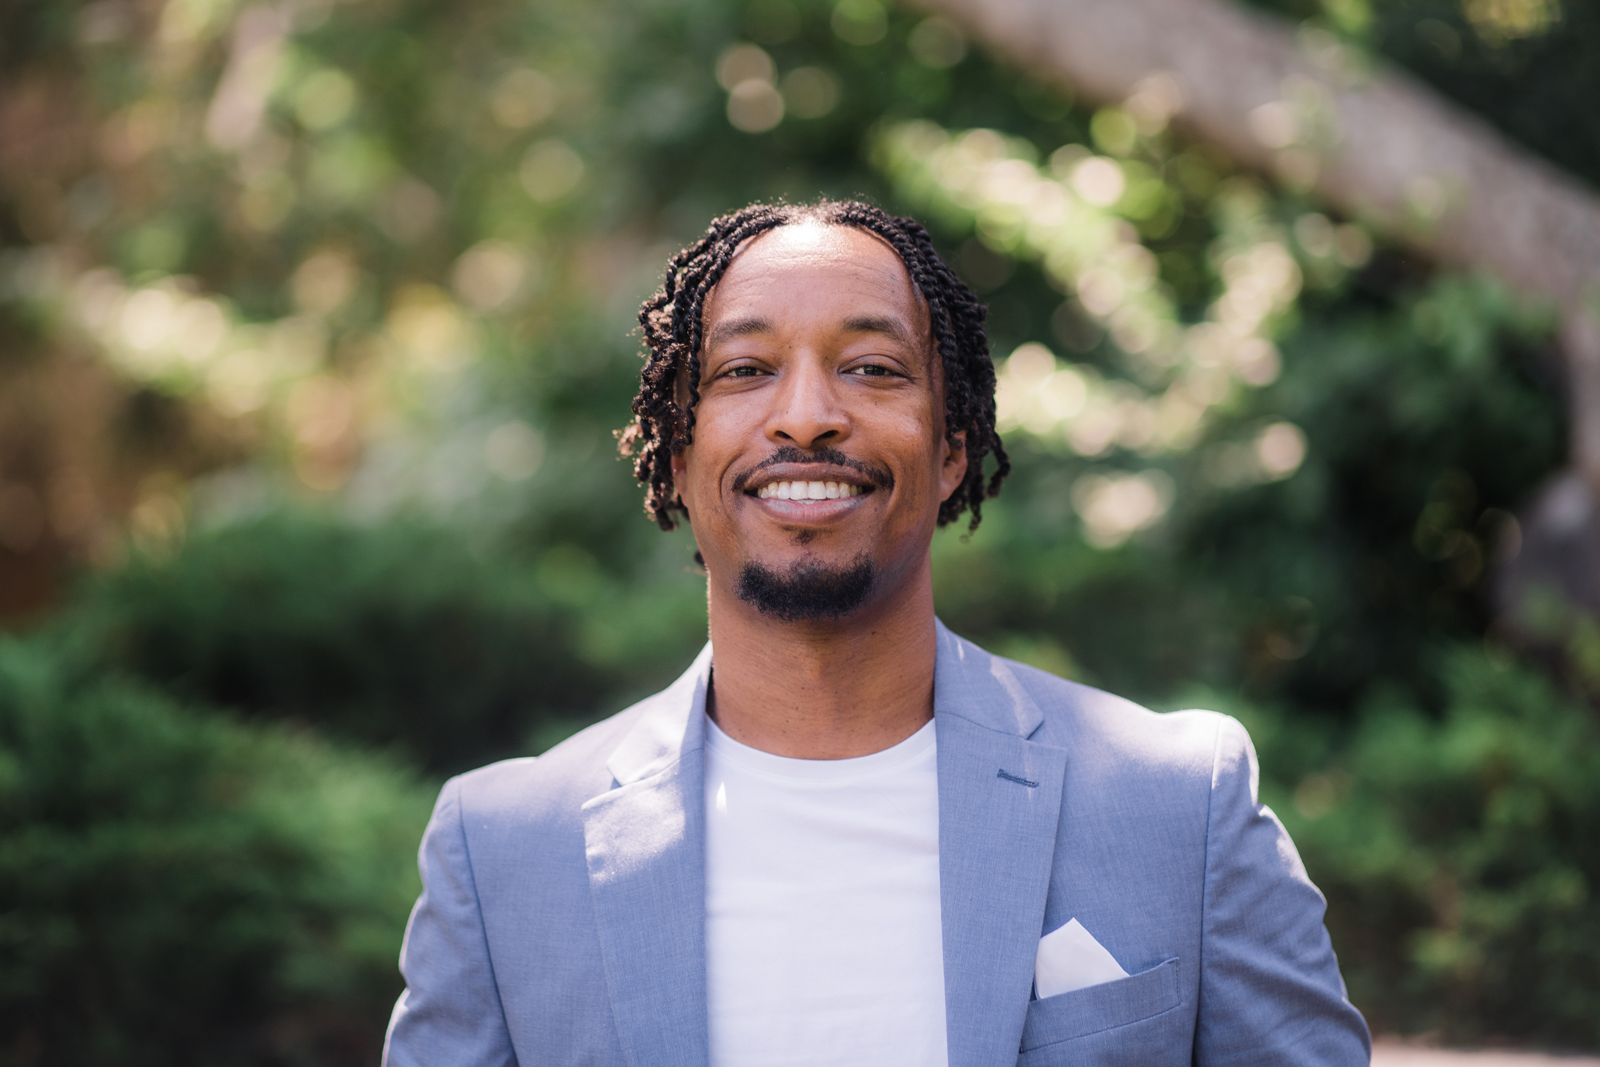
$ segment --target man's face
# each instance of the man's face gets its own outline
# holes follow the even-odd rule
[[[803,224],[780,227],[755,239],[739,251],[704,304],[702,369],[693,444],[673,460],[674,486],[684,502],[712,580],[779,617],[835,616],[900,588],[924,563],[940,505],[960,484],[966,472],[965,452],[946,441],[942,380],[925,305],[896,253],[878,237],[854,228]],[[786,612],[763,603],[763,586],[807,581],[841,609]]]

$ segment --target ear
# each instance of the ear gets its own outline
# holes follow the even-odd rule
[[[685,451],[675,451],[671,453],[670,470],[674,494],[681,499],[679,488],[686,480],[687,465]]]
[[[940,478],[940,501],[947,500],[960,486],[965,479],[968,468],[968,455],[966,447],[966,431],[962,431],[944,438]]]

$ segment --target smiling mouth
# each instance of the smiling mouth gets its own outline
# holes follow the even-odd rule
[[[734,477],[731,488],[735,492],[760,501],[775,516],[785,520],[814,521],[836,518],[859,508],[863,498],[879,489],[894,490],[894,477],[889,471],[849,457],[836,449],[824,448],[803,451],[793,446],[784,446],[777,449],[764,461]]]
[[[760,499],[778,499],[802,502],[832,500],[857,496],[870,491],[868,487],[837,481],[795,481],[772,482],[762,486],[754,494]]]

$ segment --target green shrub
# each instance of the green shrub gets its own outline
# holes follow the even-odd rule
[[[1297,782],[1292,789],[1272,790],[1313,876],[1329,897],[1329,923],[1353,997],[1378,1030],[1437,1031],[1461,1041],[1492,1038],[1600,1049],[1600,769],[1600,724],[1593,709],[1558,692],[1544,675],[1477,651],[1456,651],[1440,673],[1450,699],[1441,716],[1430,716],[1399,697],[1379,698],[1365,708],[1358,727],[1344,744],[1283,724],[1257,724],[1265,771]]]
[[[473,549],[461,533],[404,521],[364,526],[290,512],[198,535],[166,560],[138,559],[86,582],[61,624],[89,666],[118,668],[187,700],[311,724],[341,739],[395,749],[431,771],[452,772],[525,751],[574,722],[609,713],[666,684],[685,666],[705,637],[703,590],[649,583],[632,605],[581,548],[558,544],[532,563]]]
[[[386,759],[339,750],[282,726],[243,726],[216,712],[198,712],[123,683],[72,676],[49,646],[37,641],[0,645],[0,1063],[41,1065],[334,1064],[375,1062],[386,1016],[400,985],[395,962],[407,913],[418,889],[414,851],[430,807],[431,791]]]

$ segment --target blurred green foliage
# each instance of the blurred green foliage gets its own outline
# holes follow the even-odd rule
[[[0,642],[0,974],[0,1062],[11,1064],[305,1064],[373,1062],[389,1007],[400,986],[394,967],[396,942],[419,884],[413,858],[432,792],[384,758],[336,748],[303,731],[242,726],[213,711],[185,707],[154,691],[81,674],[63,665],[58,650],[42,642]]]
[[[175,559],[140,559],[89,584],[63,621],[66,641],[92,669],[136,677],[187,700],[316,727],[346,741],[384,748],[432,772],[455,772],[538,747],[550,728],[589,720],[665,686],[704,642],[704,592],[694,580],[652,583],[643,591],[609,581],[595,560],[570,544],[553,546],[532,562],[474,549],[456,532],[411,521],[366,528],[312,514],[275,514],[198,536]]]
[[[1329,308],[1308,301],[1302,326],[1284,342],[1284,369],[1279,381],[1237,402],[1198,446],[1163,465],[1182,490],[1163,526],[1110,552],[1061,533],[1072,520],[1071,485],[1095,464],[1024,440],[1016,453],[1016,475],[969,545],[947,531],[935,554],[940,611],[961,632],[990,643],[1050,641],[1060,651],[1039,664],[1057,670],[1070,661],[1081,678],[1149,701],[1200,681],[1308,715],[1349,716],[1375,684],[1399,684],[1435,708],[1442,695],[1421,665],[1438,642],[1476,638],[1491,625],[1485,576],[1508,531],[1511,509],[1563,456],[1562,419],[1541,381],[1529,334],[1483,287],[1446,281],[1397,301],[1374,294],[1349,294]],[[1286,417],[1306,429],[1306,462],[1292,477],[1264,485],[1217,485],[1214,470],[1266,423]],[[1439,333],[1435,321],[1450,321],[1454,335]]]
[[[1560,1047],[1600,1048],[1600,1017],[1593,992],[1600,987],[1600,911],[1592,887],[1600,882],[1600,843],[1591,830],[1600,814],[1600,725],[1591,707],[1562,693],[1537,671],[1470,647],[1454,647],[1429,657],[1445,696],[1443,711],[1434,715],[1394,689],[1373,693],[1349,734],[1309,731],[1291,719],[1246,712],[1265,767],[1263,793],[1284,816],[1317,883],[1329,897],[1329,923],[1354,1002],[1362,1005],[1375,1029],[1429,1029],[1455,1042],[1510,1034]]]
[[[1251,0],[1258,5],[1301,21],[1309,28],[1335,33],[1399,64],[1512,137],[1593,185],[1600,182],[1600,116],[1589,102],[1600,96],[1600,68],[1593,60],[1600,47],[1600,9],[1585,0]]]
[[[145,457],[125,538],[85,535],[83,554],[102,559],[35,638],[0,649],[5,790],[3,809],[0,1014],[32,1021],[14,1062],[368,1062],[384,1016],[424,804],[414,780],[547,745],[667,682],[704,639],[704,596],[687,534],[658,534],[612,445],[637,379],[632,315],[672,249],[755,196],[859,195],[927,216],[941,250],[991,305],[990,340],[1002,369],[1079,377],[1121,422],[1104,441],[1086,443],[1063,418],[1008,430],[1016,471],[974,538],[945,530],[934,546],[939,611],[950,626],[999,652],[1163,706],[1197,686],[1256,731],[1267,783],[1330,898],[1330,921],[1355,1000],[1383,1027],[1596,1046],[1597,863],[1582,834],[1596,806],[1594,713],[1494,651],[1488,573],[1512,539],[1510,513],[1561,463],[1565,433],[1545,324],[1486,283],[1444,276],[1128,108],[1078,107],[1067,92],[995,63],[947,22],[865,0],[649,0],[627,3],[389,0],[244,8],[224,0],[12,4],[0,14],[0,234],[0,361],[90,352],[132,398],[114,419],[116,458]],[[1305,8],[1278,9],[1398,58],[1526,143],[1594,181],[1592,84],[1591,10],[1550,0],[1508,4],[1345,0]],[[995,142],[1081,200],[1114,238],[1127,296],[1088,309],[1081,275],[1052,270],[996,196],[937,196],[885,159],[885,137],[913,121],[946,143]],[[1223,318],[1242,250],[1278,271],[1271,310],[1250,320],[1258,360],[1230,377],[1152,359],[1119,315],[1146,299],[1185,337]],[[1156,449],[1129,430],[1174,384],[1206,393],[1193,434]],[[1093,493],[1136,489],[1157,506],[1101,537]],[[157,991],[194,988],[180,1022]],[[1293,453],[1263,468],[1269,440]]]

